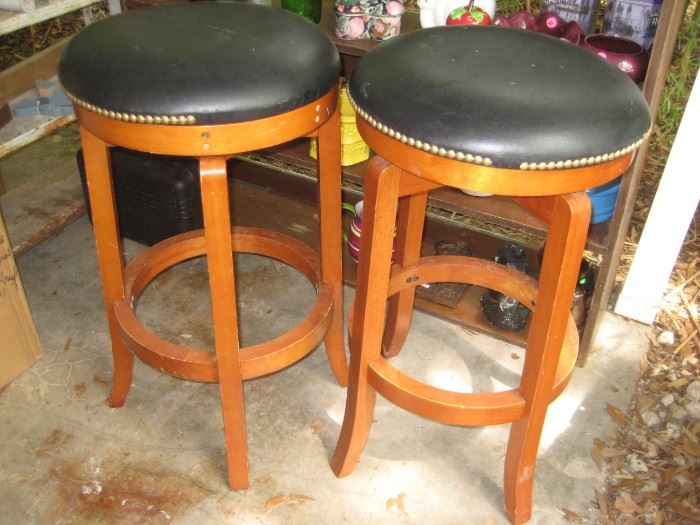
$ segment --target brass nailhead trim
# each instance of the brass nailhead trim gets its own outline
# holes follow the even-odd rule
[[[380,123],[357,105],[352,96],[348,93],[351,104],[357,113],[373,127],[386,135],[412,147],[440,156],[465,162],[488,166],[492,166],[493,162],[490,158],[439,147],[405,135]],[[640,139],[626,147],[610,153],[577,159],[572,159],[544,162],[524,162],[518,167],[522,170],[538,170],[542,171],[566,168],[575,168],[603,163],[623,156],[637,149],[645,141],[652,131],[653,124],[649,129]]]
[[[138,123],[157,124],[182,125],[192,125],[196,123],[196,118],[192,115],[188,115],[170,116],[166,115],[160,116],[125,113],[117,112],[98,107],[80,99],[67,92],[67,96],[76,104],[90,111],[109,118],[121,121]]]

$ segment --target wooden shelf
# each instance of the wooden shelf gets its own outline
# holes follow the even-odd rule
[[[99,0],[36,0],[36,8],[28,13],[0,10],[0,35],[9,33],[20,29],[67,13],[99,2]]]
[[[29,144],[71,122],[75,121],[75,116],[61,116],[57,117],[43,116],[15,118],[0,130],[0,158],[1,158]]]
[[[545,225],[538,219],[523,209],[511,198],[499,196],[485,197],[471,196],[452,188],[444,187],[430,193],[429,205],[440,210],[470,217],[486,223],[544,238],[546,234]],[[263,164],[268,161],[270,168],[281,170],[290,175],[301,175],[315,177],[315,161],[308,156],[308,139],[303,139],[254,155],[255,159]],[[591,226],[587,247],[591,251],[597,254],[605,254],[608,230],[607,222]],[[361,186],[363,184],[366,162],[342,168],[344,181]]]
[[[231,174],[235,188],[230,192],[233,223],[268,228],[294,237],[314,248],[318,249],[318,219],[315,195],[306,193],[308,199],[302,200],[292,197],[287,192],[268,191],[269,187],[259,185],[261,181],[268,182],[267,177],[261,179],[259,167],[248,162],[237,162],[232,166]],[[454,308],[443,306],[421,298],[416,297],[416,307],[425,312],[455,323],[468,329],[473,329],[513,344],[524,346],[527,335],[528,327],[518,332],[512,332],[500,329],[489,322],[481,310],[479,300],[485,289],[472,285],[467,288]],[[355,282],[356,265],[344,247],[343,252],[344,281],[353,287]],[[500,243],[483,236],[483,246],[490,245],[488,253],[493,252]],[[424,253],[431,253],[432,248],[429,229],[426,236]],[[261,207],[275,212],[261,214]],[[454,226],[454,230],[463,230]],[[256,185],[249,182],[257,181]]]

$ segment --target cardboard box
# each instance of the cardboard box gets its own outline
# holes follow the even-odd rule
[[[41,355],[41,348],[14,259],[4,222],[0,213],[0,389],[5,386],[35,362]]]

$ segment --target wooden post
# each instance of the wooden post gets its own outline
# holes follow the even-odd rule
[[[598,275],[585,329],[582,335],[578,362],[579,366],[584,366],[594,343],[600,323],[608,305],[615,281],[615,277],[635,203],[637,193],[645,163],[648,150],[648,140],[638,150],[634,162],[623,178],[614,215],[609,227],[611,241]],[[666,2],[663,5],[658,28],[643,91],[650,108],[653,123],[656,118],[668,71],[681,22],[687,6],[687,1]]]
[[[684,241],[685,236],[700,199],[700,180],[696,173],[694,153],[697,146],[697,138],[700,134],[700,90],[696,78],[661,180],[641,236],[639,244],[621,294],[616,305],[615,312],[647,324],[653,323],[670,275]]]

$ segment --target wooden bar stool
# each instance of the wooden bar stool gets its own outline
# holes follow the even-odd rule
[[[545,35],[513,29],[462,26],[434,28],[405,34],[381,44],[360,60],[350,78],[349,90],[362,137],[378,155],[371,160],[366,173],[362,232],[356,296],[352,312],[349,388],[344,420],[331,466],[339,477],[350,474],[363,450],[370,431],[376,392],[408,411],[439,422],[464,426],[512,423],[505,464],[505,509],[514,524],[529,520],[534,469],[542,426],[548,405],[564,388],[574,367],[578,345],[576,329],[569,312],[590,218],[590,203],[583,190],[602,184],[622,173],[650,128],[650,114],[640,91],[621,71],[585,50]],[[516,389],[501,392],[463,393],[443,390],[414,379],[392,365],[386,357],[400,351],[411,323],[415,287],[430,282],[472,283],[510,295],[533,310],[522,376]],[[428,190],[443,186],[511,196],[550,226],[539,282],[494,262],[459,256],[419,257]],[[391,267],[391,249],[398,212],[395,265]]]
[[[285,11],[249,4],[199,2],[148,8],[105,19],[84,29],[68,44],[60,64],[59,79],[73,101],[80,126],[105,304],[112,343],[114,374],[110,402],[112,407],[124,404],[130,387],[134,354],[154,368],[179,378],[220,383],[230,487],[240,490],[248,486],[247,449],[242,381],[277,371],[308,355],[325,337],[326,352],[336,379],[344,386],[348,375],[343,345],[342,312],[339,121],[336,106],[340,61],[333,43],[312,23]],[[273,146],[305,135],[319,138],[319,211],[321,227],[321,257],[305,245],[285,235],[256,228],[238,227],[231,229],[226,168],[226,159],[239,153]],[[125,267],[122,259],[109,157],[110,146],[120,146],[151,153],[195,157],[199,159],[204,229],[172,237],[141,253]],[[303,274],[317,288],[316,302],[303,320],[288,332],[265,343],[239,348],[233,252],[249,252],[282,260]],[[176,345],[149,332],[135,316],[134,305],[149,282],[161,272],[186,259],[207,255],[216,351]]]

